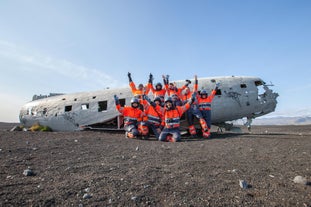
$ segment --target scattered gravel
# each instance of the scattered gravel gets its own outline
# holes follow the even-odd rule
[[[0,181],[0,206],[178,206],[311,206],[311,187],[309,183],[311,179],[311,126],[252,126],[252,133],[233,133],[216,134],[217,127],[213,127],[212,139],[193,139],[183,136],[183,142],[177,143],[158,142],[153,136],[148,140],[125,139],[123,133],[89,132],[32,132],[0,130]],[[35,175],[27,177],[30,169]],[[246,181],[241,187],[239,180]]]

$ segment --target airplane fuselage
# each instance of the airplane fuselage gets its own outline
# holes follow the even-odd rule
[[[107,127],[118,128],[121,124],[117,123],[119,114],[116,110],[113,95],[116,94],[121,101],[121,104],[130,105],[130,100],[133,96],[129,87],[116,89],[108,89],[91,92],[83,92],[53,96],[32,101],[24,105],[20,112],[20,121],[25,127],[29,127],[36,123],[41,125],[48,126],[55,131],[72,131],[84,129],[85,127],[103,124]],[[216,82],[221,84],[212,103],[212,123],[217,125],[229,121],[240,119],[245,117],[250,119],[267,114],[275,110],[277,103],[276,99],[278,94],[274,92],[258,77],[234,76],[222,77],[198,78],[199,90],[204,89],[210,92],[214,89]],[[182,81],[176,81],[177,86],[181,86],[186,82]],[[190,86],[192,90],[192,83]]]

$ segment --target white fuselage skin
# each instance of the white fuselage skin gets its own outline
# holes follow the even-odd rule
[[[29,127],[36,123],[41,125],[48,126],[54,131],[74,131],[83,129],[83,127],[101,123],[110,122],[120,115],[115,107],[114,93],[121,99],[125,99],[125,104],[129,105],[132,94],[129,88],[108,89],[91,92],[84,92],[54,96],[31,101],[23,106],[20,112],[20,121],[25,127]],[[278,94],[269,89],[261,79],[257,77],[235,76],[230,76],[226,77],[198,78],[198,86],[199,90],[204,89],[210,93],[215,87],[215,82],[220,83],[218,96],[217,94],[212,103],[212,124],[219,124],[234,120],[240,119],[246,117],[252,119],[269,113],[275,110],[277,103],[276,99]],[[175,81],[178,86],[185,84],[185,81]],[[151,93],[149,98],[153,99]],[[192,91],[192,83],[190,87]]]

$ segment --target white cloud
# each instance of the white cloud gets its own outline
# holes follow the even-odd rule
[[[35,52],[16,46],[15,44],[3,41],[0,41],[0,57],[15,63],[18,62],[20,66],[17,70],[27,71],[29,73],[36,74],[38,73],[47,77],[60,76],[69,80],[76,82],[84,83],[84,85],[88,85],[92,88],[98,88],[115,87],[122,85],[122,84],[110,76],[105,72],[98,69],[90,68],[80,65],[75,64],[67,60],[63,59],[58,59],[45,55],[39,54]]]
[[[102,89],[108,87],[112,87],[125,86],[113,78],[106,73],[98,69],[90,68],[76,64],[64,59],[59,59],[46,55],[40,54],[29,49],[26,49],[9,42],[1,41],[0,39],[0,67],[5,70],[1,70],[0,85],[0,100],[1,104],[0,113],[0,121],[9,122],[14,122],[18,121],[19,111],[22,105],[31,100],[32,96],[36,93],[46,94],[50,92],[72,92],[96,90]]]

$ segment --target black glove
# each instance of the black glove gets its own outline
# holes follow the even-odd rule
[[[166,84],[169,84],[169,75],[166,75]]]
[[[149,77],[149,81],[148,82],[152,84],[153,82],[153,76],[150,72]]]
[[[187,79],[186,81],[185,79],[186,83],[185,85],[187,86],[192,83],[191,82],[191,81]]]
[[[167,85],[168,84],[166,80],[166,76],[162,75],[164,85]]]
[[[119,100],[117,96],[118,95],[114,95],[115,104],[118,105],[119,104]]]
[[[129,82],[132,82],[131,74],[132,73],[128,72],[128,76]]]

